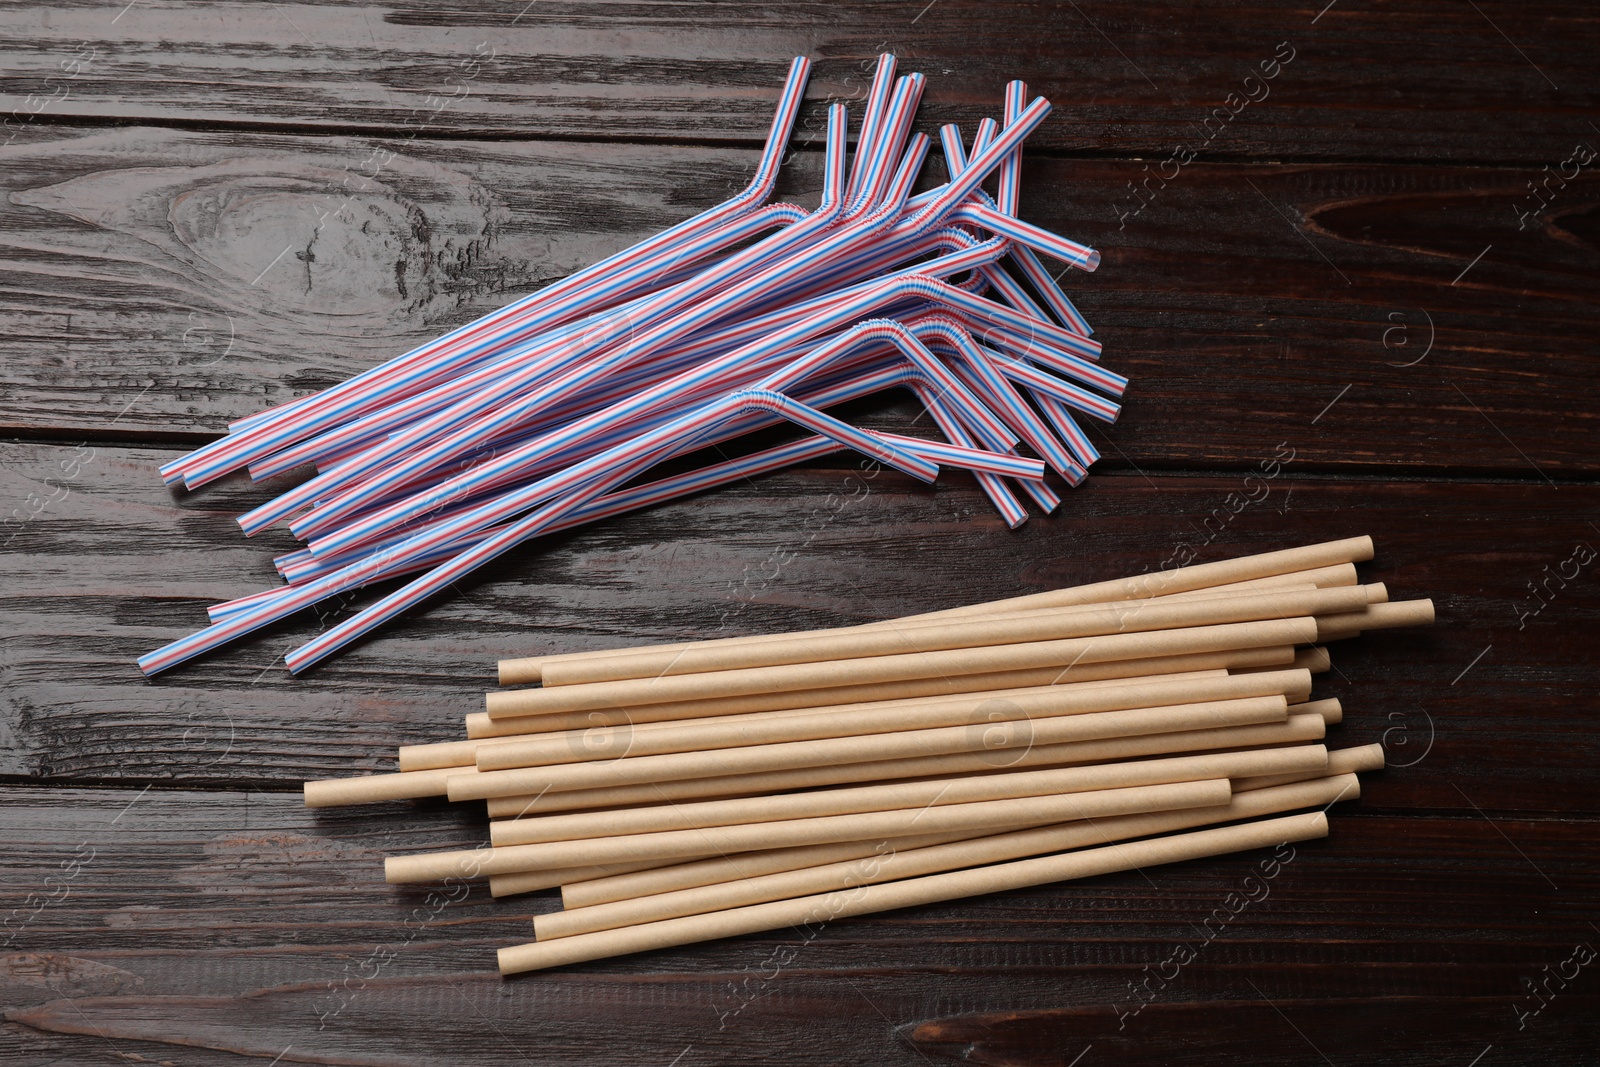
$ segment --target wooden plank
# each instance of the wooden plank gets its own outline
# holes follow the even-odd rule
[[[381,854],[397,848],[455,843],[466,828],[445,812],[306,812],[291,797],[237,793],[19,788],[0,812],[0,856],[12,937],[0,962],[9,1010],[0,1046],[15,1063],[31,1042],[72,1063],[127,1046],[168,1045],[163,1059],[216,1064],[215,1051],[313,1063],[532,1062],[662,1064],[692,1045],[699,1060],[717,1063],[914,1063],[976,1041],[982,1062],[1065,1063],[1087,1043],[1105,1042],[1110,1062],[1184,1046],[1186,1020],[1207,1012],[1214,1022],[1197,1048],[1228,1049],[1251,1026],[1294,1064],[1306,1053],[1287,1026],[1265,1030],[1262,999],[1269,999],[1317,1046],[1365,1063],[1464,1062],[1491,1042],[1510,1058],[1547,1050],[1566,1063],[1594,1037],[1594,967],[1584,968],[1519,1029],[1516,1011],[1540,1006],[1523,988],[1595,938],[1586,921],[1596,889],[1596,838],[1591,821],[1374,816],[1349,803],[1332,811],[1332,838],[1270,850],[825,924],[809,936],[787,930],[577,966],[503,982],[492,974],[492,949],[528,936],[527,916],[556,906],[552,895],[495,902],[481,890],[386,887],[378,874]],[[1178,945],[1195,957],[1173,970]],[[1148,980],[1148,1004],[1129,991]]]
[[[1396,4],[1196,6],[1171,0],[1094,5],[984,4],[955,0],[770,7],[700,3],[483,5],[204,2],[177,7],[107,0],[68,7],[16,2],[0,13],[0,33],[10,42],[5,104],[20,142],[49,120],[162,121],[204,124],[277,124],[484,136],[583,138],[679,138],[748,144],[763,138],[788,59],[802,53],[818,59],[802,128],[820,132],[827,100],[861,101],[875,54],[888,48],[930,78],[923,115],[928,127],[995,114],[1004,81],[1019,77],[1057,103],[1057,117],[1033,141],[1040,148],[1147,157],[1184,145],[1213,157],[1493,160],[1553,165],[1590,133],[1582,106],[1596,92],[1593,25],[1583,4],[1567,2],[1530,9],[1506,1],[1416,11]]]
[[[949,475],[930,491],[897,476],[828,469],[794,471],[563,535],[512,555],[461,590],[303,678],[287,676],[280,657],[328,623],[298,619],[147,683],[132,663],[138,655],[204,625],[203,606],[274,584],[269,557],[291,545],[284,537],[245,541],[231,518],[264,492],[234,480],[175,502],[151,474],[164,451],[18,444],[0,447],[0,502],[24,508],[31,492],[45,510],[1,532],[0,622],[12,636],[4,648],[3,773],[66,782],[149,781],[294,789],[302,779],[390,769],[395,745],[457,737],[461,714],[477,709],[501,656],[847,624],[1107,578],[1190,559],[1209,560],[1370,531],[1380,547],[1367,573],[1399,598],[1434,597],[1441,622],[1431,629],[1372,635],[1334,646],[1336,670],[1318,680],[1318,694],[1343,698],[1349,719],[1333,733],[1338,743],[1387,742],[1397,768],[1374,783],[1368,802],[1379,808],[1596,812],[1595,678],[1585,665],[1600,597],[1593,576],[1595,487],[1486,483],[1345,483],[1302,477],[1292,462],[1271,479],[1095,477],[1068,497],[1061,514],[1008,533],[964,475]]]
[[[714,201],[743,181],[753,156],[743,149],[412,141],[400,148],[371,189],[346,200],[339,183],[374,150],[366,140],[132,130],[59,132],[0,157],[0,328],[0,428],[20,433],[201,441],[234,418],[340,380],[606,255]],[[1034,159],[1025,170],[1026,216],[1103,248],[1101,271],[1066,279],[1106,346],[1105,364],[1133,376],[1126,413],[1103,447],[1109,467],[1253,466],[1292,437],[1302,465],[1328,470],[1479,471],[1555,477],[1598,469],[1589,431],[1600,397],[1594,350],[1595,253],[1581,222],[1600,196],[1600,180],[1586,173],[1559,194],[1549,225],[1518,234],[1516,213],[1521,171],[1358,166],[1193,166],[1130,215],[1138,164]],[[817,160],[808,154],[792,169],[783,196],[813,190]],[[867,406],[875,425],[904,428],[916,415],[906,406]]]

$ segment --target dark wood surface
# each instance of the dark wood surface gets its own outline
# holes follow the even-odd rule
[[[133,3],[5,6],[0,183],[0,910],[0,1063],[669,1064],[1588,1064],[1596,1059],[1599,964],[1572,968],[1600,939],[1600,737],[1593,633],[1600,622],[1600,561],[1575,567],[1600,541],[1596,311],[1600,194],[1593,163],[1534,205],[1527,188],[1599,138],[1592,11],[1580,4],[1054,4],[722,5]],[[453,737],[504,655],[856,622],[1136,572],[1190,547],[1201,561],[1362,532],[1379,542],[1367,576],[1438,604],[1438,626],[1341,642],[1316,692],[1345,701],[1334,744],[1384,742],[1392,764],[1214,938],[1200,927],[1262,858],[1244,855],[833,923],[811,941],[786,931],[499,980],[492,956],[556,897],[443,899],[381,882],[383,854],[480,840],[481,815],[435,802],[311,813],[296,796],[302,779],[389,769],[395,745]],[[303,679],[287,676],[280,656],[327,623],[293,621],[150,683],[133,657],[201,625],[205,605],[268,585],[284,536],[243,539],[232,517],[274,490],[235,477],[190,495],[162,488],[155,466],[255,409],[330,383],[552,280],[723,197],[746,180],[787,57],[805,51],[819,62],[780,195],[814,199],[822,105],[857,98],[880,48],[930,76],[921,125],[990,115],[1009,76],[1056,102],[1024,165],[1024,215],[1103,249],[1101,271],[1067,279],[1130,388],[1125,418],[1098,436],[1107,459],[1056,515],[1007,532],[968,478],[923,488],[899,476],[836,459],[547,539]],[[1205,118],[1285,41],[1295,51],[1269,93],[1209,138]],[[353,223],[316,224],[377,148],[395,155],[354,201]],[[911,403],[895,395],[851,407],[857,422],[918,432]],[[1130,190],[1181,145],[1199,153],[1139,211]],[[1247,471],[1294,450],[1264,499],[1233,512]]]

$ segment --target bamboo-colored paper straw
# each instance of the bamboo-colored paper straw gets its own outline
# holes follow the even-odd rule
[[[1253,671],[1274,670],[1291,668],[1307,670],[1314,674],[1327,672],[1331,667],[1331,658],[1326,648],[1314,645],[1309,647],[1299,649],[1294,652],[1292,660],[1287,664],[1257,665],[1243,665],[1229,669],[1231,673],[1249,673]]]
[[[450,776],[479,773],[475,767],[467,766],[309,782],[305,784],[306,806],[323,807],[447,795]],[[1152,683],[1136,682],[1117,687],[1112,698],[1063,686],[1060,694],[1046,690],[1042,698],[1025,696],[1014,708],[1025,713],[1030,706],[1045,707],[1055,704],[1087,710],[1097,706],[1126,707],[1130,702],[1144,708],[1180,693],[1200,694],[1168,679]],[[1296,700],[1309,689],[1309,676],[1300,671],[1248,676],[1217,675],[1204,680],[1215,683],[1203,692],[1242,695],[1281,693]],[[799,787],[785,782],[814,785],[855,779],[834,777],[845,767],[859,764],[862,760],[844,758],[837,769],[815,764],[812,775],[797,777],[779,769],[775,778],[772,772],[744,775],[737,787],[721,789],[723,795]],[[564,792],[605,790],[616,785],[554,789],[547,780],[536,791],[544,801],[540,813],[626,803],[583,796],[563,796]],[[983,700],[964,708],[955,720],[971,719],[975,736],[1001,725],[1004,720],[992,720],[981,709],[991,705],[998,712],[1007,705]],[[684,794],[671,788],[681,778],[658,782],[642,781],[631,789],[645,803],[681,798]],[[983,770],[1014,762],[1011,756],[996,757],[985,753],[977,760],[952,764],[952,772],[964,769]],[[510,804],[522,815],[537,806],[513,793]],[[1032,726],[1019,727],[1017,736],[1025,742],[1032,733]],[[883,765],[880,772],[893,778],[895,768]],[[1087,684],[1082,690],[1113,688]],[[497,814],[506,815],[507,805],[501,805]],[[732,775],[711,775],[715,779],[728,779]],[[736,757],[740,749],[723,750]],[[748,745],[739,748],[766,748]],[[1125,688],[1129,693],[1117,698]],[[1046,719],[1059,716],[1053,712]]]
[[[491,798],[487,801],[490,818],[520,818],[580,809],[612,808],[621,805],[649,805],[875,781],[936,777],[1176,753],[1319,740],[1324,736],[1326,723],[1320,715],[1295,714],[1280,722],[1132,736],[1089,741],[1037,745],[1005,754],[1000,760],[990,751],[802,768],[784,771],[646,783],[606,788]]]
[[[607,718],[637,725],[675,720],[811,708],[819,706],[948,695],[993,690],[1187,673],[1212,669],[1277,668],[1290,665],[1296,656],[1292,646],[1286,645],[1095,663],[1065,661],[1037,668],[966,675],[936,676],[819,689],[749,694],[741,696],[626,706],[600,712],[586,711],[491,720],[485,711],[465,715],[467,738],[478,739],[558,730],[591,728]]]
[[[1363,610],[1320,617],[1317,621],[1319,642],[1338,640],[1356,636],[1368,630],[1430,624],[1435,621],[1435,609],[1431,599],[1372,604]]]
[[[740,853],[654,867],[629,873],[561,883],[563,908],[576,909],[635,897],[650,896],[703,886],[884,854],[883,841],[871,840],[819,846],[805,846]],[[1234,802],[1240,802],[1244,782],[1272,783],[1250,789],[1251,794],[1273,788],[1337,777],[1342,784],[1337,791],[1341,799],[1354,799],[1360,791],[1353,783],[1354,767],[1364,770],[1382,767],[1381,750],[1376,765],[1364,749],[1329,750],[1327,768],[1265,778],[1234,780]],[[893,839],[888,842],[897,852],[985,835],[957,832],[941,840]],[[1143,817],[1130,816],[1116,821],[1131,825],[1128,837],[1166,831],[1161,827],[1147,828],[1163,817],[1155,814]],[[1258,798],[1243,803],[1260,805],[1268,801]],[[1264,809],[1244,808],[1258,815],[1267,813]]]
[[[446,778],[446,791],[451,800],[468,800],[552,791],[782,770],[790,768],[977,751],[997,752],[1043,744],[1286,720],[1287,700],[1279,696],[1040,718],[1012,730],[973,729],[963,726],[644,757],[609,761],[457,774]]]
[[[967,830],[880,840],[873,839],[753,851],[682,862],[673,861],[623,874],[598,876],[584,880],[571,880],[560,883],[564,908],[576,908],[744,878],[749,878],[882,854],[886,845],[900,851],[990,835],[990,830]],[[503,888],[519,875],[490,876],[491,894],[498,879]]]
[[[482,876],[543,867],[561,867],[698,856],[710,848],[725,852],[962,829],[972,827],[1017,827],[1105,815],[1223,804],[1232,792],[1227,778],[1198,781],[872,812],[644,834],[390,857],[385,862],[386,879],[397,884]],[[1270,750],[1273,754],[1293,753],[1301,764],[1310,745],[1298,750]]]
[[[933,652],[746,669],[489,694],[487,710],[491,718],[573,711],[603,710],[637,704],[743,695],[770,691],[805,690],[878,681],[894,681],[942,675],[974,674],[1047,666],[1062,662],[1097,662],[1311,642],[1318,626],[1311,616],[1277,619]]]
[[[632,679],[647,679],[774,666],[1048,641],[1061,639],[1302,616],[1357,612],[1387,595],[1380,585],[1374,590],[1359,586],[1320,589],[1310,587],[1199,598],[1158,598],[1122,603],[1069,606],[1012,616],[962,618],[847,633],[623,657],[544,664],[544,686],[555,687]]]
[[[598,715],[585,727],[577,730],[542,731],[488,738],[405,746],[398,750],[400,770],[404,771],[475,765],[478,746],[505,743],[556,742],[589,746],[606,743],[604,735],[607,731],[624,730],[630,740],[650,736],[667,736],[679,729],[691,727],[698,728],[721,724],[730,736],[741,722],[767,722],[780,717],[812,716],[842,708],[902,706],[914,700],[933,702],[963,699],[972,694],[941,694],[925,697],[759,712],[635,723],[626,714]],[[1225,668],[1164,675],[1149,680],[1174,681],[1187,679],[1227,677],[1229,673]],[[1096,681],[1065,683],[1074,687],[1097,687],[1143,684],[1144,678],[1116,678]],[[528,725],[543,721],[537,717],[521,720]]]
[[[888,841],[878,843],[882,849],[868,857],[710,885],[535,916],[532,926],[539,941],[822,893],[1065,850],[1097,846],[1130,838],[1326,805],[1359,796],[1359,784],[1352,773],[1237,795],[1219,806],[1045,826],[910,850]]]
[[[1338,698],[1327,698],[1298,704],[1292,704],[1288,710],[1291,717],[1302,714],[1317,714],[1324,720],[1325,724],[1336,724],[1343,721],[1343,710],[1341,702]]]
[[[507,820],[492,824],[490,841],[495,846],[588,839],[760,822],[771,822],[905,808],[914,808],[1195,780],[1249,776],[1248,768],[1259,756],[1231,752],[1153,760],[1136,760],[1074,767],[877,784],[840,789],[780,794],[742,799],[661,805],[656,807]]]
[[[1333,587],[1345,592],[1327,603],[1361,606],[1360,598],[1350,593],[1355,584],[1325,587],[1310,582],[1282,583],[1269,588],[1225,587],[1147,599],[931,620],[891,620],[869,626],[709,641],[693,646],[674,645],[660,651],[625,650],[609,655],[586,654],[577,658],[549,657],[541,667],[545,686],[551,686],[799,662],[813,662],[830,658],[857,658],[877,654],[873,646],[896,653],[1013,642],[1001,639],[1006,630],[1022,631],[1031,628],[1040,635],[1054,627],[1060,637],[1097,633],[1167,628],[1161,617],[1180,611],[1198,614],[1208,610],[1222,622],[1322,612],[1319,607],[1303,613],[1285,609],[1253,615],[1242,607],[1228,620],[1215,601],[1239,601]],[[1379,583],[1366,586],[1368,604],[1387,601],[1387,587]],[[1113,619],[1114,629],[1095,630],[1096,619]],[[971,635],[986,631],[994,635],[975,643]],[[1201,607],[1202,602],[1214,604],[1209,610]],[[1161,609],[1146,615],[1146,609]]]
[[[489,880],[491,896],[498,897],[522,894],[561,886],[570,883],[581,884],[586,881],[595,880],[637,872],[660,869],[660,861],[651,860],[628,864],[618,864],[568,868],[550,868],[492,876]]]
[[[1342,774],[1380,770],[1385,766],[1385,757],[1382,744],[1375,744],[1328,751],[1328,774]],[[1292,772],[1282,774],[1239,778],[1234,781],[1235,792],[1247,792],[1304,780]]]
[[[462,773],[463,768],[444,768],[431,770],[305,782],[304,787],[305,806],[314,808],[420,798],[445,795],[447,778]]]
[[[501,685],[527,684],[542,681],[544,665],[664,653],[712,647],[731,647],[780,640],[884,629],[922,621],[918,615],[851,626],[776,634],[762,634],[706,640],[556,654],[501,661],[499,665]],[[1295,585],[1323,588],[1356,585],[1358,579],[1354,564],[1346,563],[1169,594],[1157,599],[1178,597],[1191,598],[1223,593],[1258,592]]]
[[[924,619],[979,613],[1000,604],[1019,610],[1151,597],[1333,565],[1371,560],[1375,551],[1370,536],[1361,536],[1209,563],[1186,566],[1097,583],[931,613],[919,617]]]
[[[1366,536],[1157,572],[1128,578],[1068,588],[844,628],[853,631],[940,618],[1137,599],[1215,588],[1270,588],[1276,578],[1304,579],[1322,587],[1354,583],[1353,563],[1373,558],[1371,538]],[[701,642],[678,642],[632,649],[607,650],[502,660],[499,668],[501,685],[526,684],[540,681],[545,662],[607,657],[622,653],[665,652],[700,646]],[[721,639],[722,646],[769,639],[769,635]],[[1315,560],[1304,566],[1294,566],[1295,560]],[[808,631],[804,634],[821,634],[829,631]]]
[[[1327,817],[1319,812],[1119,844],[864,887],[846,897],[835,893],[816,895],[501,949],[498,955],[501,973],[508,974],[802,924],[812,925],[851,916],[990,893],[1323,837],[1327,834]]]
[[[728,725],[715,721],[699,726],[635,733],[625,724],[596,739],[570,735],[531,741],[483,745],[477,750],[476,763],[481,771],[753,746],[954,726],[974,726],[1023,719],[1281,694],[1301,701],[1311,690],[1311,675],[1303,670],[1117,685],[1050,686],[878,704],[849,705]]]

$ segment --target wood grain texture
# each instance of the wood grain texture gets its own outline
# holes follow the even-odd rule
[[[467,1064],[928,1064],[1590,1064],[1597,1042],[1595,964],[1564,980],[1578,950],[1600,943],[1595,657],[1600,500],[1594,440],[1600,183],[1574,155],[1597,147],[1594,13],[1580,4],[1114,3],[653,4],[23,0],[0,9],[0,436],[0,488],[0,1059],[9,1065]],[[1334,743],[1383,742],[1391,763],[1249,903],[1260,853],[833,923],[811,940],[788,930],[500,981],[492,950],[525,938],[553,894],[510,900],[381,882],[384,853],[475,844],[484,834],[478,808],[425,802],[310,813],[295,794],[300,779],[388,770],[395,745],[452,737],[502,656],[850,623],[1361,532],[1378,538],[1369,578],[1438,603],[1437,626],[1340,642],[1316,690],[1346,705]],[[508,557],[456,592],[301,679],[286,676],[280,656],[351,608],[296,620],[150,683],[133,657],[202,624],[204,605],[275,583],[268,559],[291,541],[242,538],[231,518],[274,489],[232,478],[192,495],[162,490],[154,466],[242,415],[343,379],[718,201],[748,180],[789,57],[817,60],[778,197],[814,204],[826,104],[861,104],[873,55],[888,48],[929,78],[919,128],[992,115],[1010,77],[1055,103],[1024,162],[1023,216],[1102,249],[1101,271],[1064,279],[1132,387],[1121,423],[1095,435],[1107,458],[1056,515],[1007,532],[964,475],[927,489],[843,457],[556,537]],[[845,412],[862,425],[926,433],[911,402],[891,393]]]
[[[1030,143],[1045,149],[1145,157],[1186,143],[1215,157],[1410,159],[1554,163],[1589,132],[1582,118],[1597,89],[1589,10],[1572,0],[1531,9],[1505,1],[1455,5],[1249,3],[1222,7],[1167,0],[1133,5],[1025,3],[982,5],[953,0],[831,4],[638,3],[441,4],[424,2],[267,4],[210,0],[177,7],[111,0],[62,6],[26,2],[6,5],[0,24],[11,58],[4,83],[20,141],[34,131],[28,119],[253,124],[484,136],[695,140],[751,144],[763,139],[787,62],[799,53],[817,60],[802,128],[820,134],[828,100],[862,100],[876,53],[889,49],[930,79],[922,121],[973,123],[996,112],[1004,81],[1019,77],[1056,104],[1056,118]],[[1208,115],[1248,93],[1261,97],[1215,138],[1200,131]],[[1243,82],[1276,56],[1294,57],[1264,86]]]
[[[378,177],[346,193],[347,169],[383,150],[361,140],[136,130],[68,131],[0,155],[0,359],[0,423],[17,432],[203,440],[233,419],[344,379],[708,206],[743,183],[754,160],[749,150],[578,145],[466,145],[417,140],[386,157]],[[1066,280],[1106,346],[1105,364],[1133,378],[1123,419],[1103,435],[1109,468],[1252,467],[1291,436],[1302,463],[1330,471],[1452,471],[1559,477],[1600,471],[1591,443],[1600,393],[1589,308],[1597,297],[1599,179],[1584,173],[1532,224],[1518,232],[1519,171],[1356,166],[1190,166],[1139,204],[1124,189],[1142,163],[1034,160],[1024,170],[1026,217],[1102,248],[1104,266]],[[905,429],[916,413],[889,400],[860,409],[878,426]],[[817,160],[807,155],[787,174],[781,195],[813,192]]]
[[[1513,1006],[1533,1007],[1520,982],[1564,961],[1577,942],[1590,943],[1597,845],[1587,823],[1502,818],[1492,826],[1468,810],[1450,817],[1393,819],[1365,812],[1365,801],[1334,809],[1330,839],[1270,850],[825,924],[812,938],[789,930],[572,967],[504,982],[492,974],[492,949],[527,936],[529,915],[556,907],[553,895],[494,902],[482,891],[383,885],[379,857],[391,849],[453,843],[470,831],[454,813],[306,812],[292,797],[214,792],[21,789],[0,812],[0,866],[9,885],[60,899],[17,917],[4,962],[9,1021],[55,1037],[79,1034],[77,1049],[129,1041],[172,1045],[163,1057],[184,1063],[226,1063],[207,1049],[289,1062],[403,1065],[441,1062],[470,1047],[474,1063],[662,1064],[689,1046],[703,1063],[920,1063],[925,1055],[982,1063],[1063,1064],[1092,1042],[1114,1063],[1228,1052],[1252,1063],[1303,1062],[1305,1044],[1360,1058],[1376,1046],[1352,1026],[1376,1007],[1383,1043],[1372,1063],[1457,1062],[1493,1041],[1506,1057],[1538,1047],[1576,1064],[1595,1036],[1592,964],[1520,1029]],[[1230,1020],[1195,1039],[1182,1024],[1205,1010]],[[15,1030],[0,1035],[10,1062],[28,1063]],[[1264,999],[1302,1028],[1265,1027]],[[1129,990],[1156,970],[1151,999],[1141,1010]],[[1161,965],[1183,944],[1195,957],[1177,970]],[[72,877],[44,882],[76,856]]]
[[[1056,515],[1007,532],[965,475],[947,475],[930,491],[895,474],[823,469],[790,472],[582,529],[515,553],[448,597],[315,672],[293,679],[280,657],[342,614],[295,620],[147,683],[132,664],[137,655],[204,625],[204,605],[274,584],[269,560],[288,540],[246,541],[231,518],[264,492],[236,478],[177,502],[148,473],[170,453],[99,445],[73,481],[59,469],[74,449],[28,443],[0,449],[0,501],[68,494],[10,533],[0,615],[18,636],[5,649],[5,773],[38,778],[295,788],[302,779],[391,769],[395,745],[453,739],[505,656],[849,624],[1140,572],[1191,556],[1202,561],[1369,531],[1379,556],[1363,569],[1399,598],[1434,597],[1441,622],[1431,629],[1377,634],[1332,646],[1337,670],[1318,679],[1318,694],[1343,698],[1349,718],[1334,734],[1343,743],[1387,742],[1393,762],[1417,765],[1387,777],[1368,799],[1383,809],[1461,809],[1600,813],[1591,713],[1598,691],[1585,652],[1600,609],[1593,560],[1600,491],[1590,487],[1478,483],[1346,483],[1298,476],[1293,462],[1275,479],[1093,477]]]

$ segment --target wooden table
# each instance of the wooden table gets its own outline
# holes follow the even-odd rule
[[[1600,939],[1595,630],[1600,611],[1596,242],[1600,237],[1594,12],[1580,3],[1190,5],[1176,3],[727,5],[116,2],[4,7],[6,144],[0,156],[3,634],[4,1063],[435,1064],[975,1063],[1592,1064]],[[783,931],[501,981],[492,962],[555,897],[447,899],[382,883],[384,853],[475,843],[482,815],[426,803],[309,813],[301,780],[390,769],[395,745],[452,737],[504,655],[850,623],[1140,571],[1188,550],[1202,561],[1362,532],[1378,539],[1369,578],[1438,603],[1440,625],[1338,644],[1317,691],[1346,703],[1333,743],[1385,742],[1393,765],[1332,814],[1332,837],[1300,846],[1261,900],[1239,897],[1261,856],[1244,855],[835,923],[809,938]],[[1069,279],[1114,368],[1133,376],[1126,417],[1099,440],[1107,457],[1055,515],[1007,532],[966,476],[929,489],[841,458],[549,539],[303,679],[287,676],[280,655],[326,624],[303,618],[147,684],[133,658],[202,624],[204,605],[268,586],[285,535],[243,539],[231,517],[274,491],[236,477],[194,493],[167,492],[154,468],[244,414],[337,381],[719,200],[747,179],[789,56],[818,60],[781,196],[815,196],[825,103],[858,100],[880,49],[930,78],[920,128],[994,114],[1009,76],[1056,101],[1024,164],[1024,216],[1104,250],[1100,272]],[[865,425],[906,429],[917,411],[894,395],[851,411]]]

